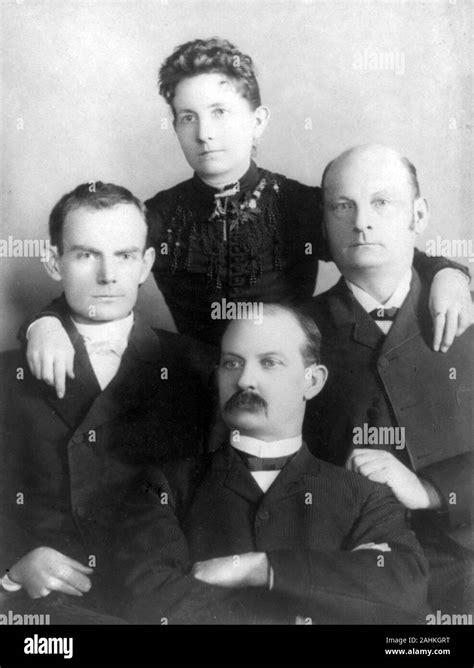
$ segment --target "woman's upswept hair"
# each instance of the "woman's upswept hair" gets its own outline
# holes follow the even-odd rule
[[[222,73],[232,81],[241,95],[248,101],[252,109],[256,109],[261,103],[260,93],[255,70],[251,57],[243,53],[227,40],[215,37],[205,40],[197,39],[178,46],[174,51],[164,62],[159,71],[159,91],[174,111],[172,104],[177,86],[183,79],[206,73]]]

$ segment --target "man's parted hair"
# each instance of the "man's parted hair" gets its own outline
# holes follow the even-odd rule
[[[294,318],[305,336],[305,341],[302,347],[301,352],[305,366],[321,363],[320,355],[321,345],[321,333],[315,321],[300,308],[288,303],[263,303],[263,313],[269,315],[276,315],[281,312],[286,313]]]
[[[297,324],[305,335],[305,341],[301,348],[301,352],[305,366],[321,363],[320,353],[321,347],[321,333],[315,321],[301,308],[287,302],[279,303],[268,302],[270,303],[263,303],[263,316],[268,315],[277,315],[280,313],[286,313],[293,317]],[[231,319],[224,331],[226,331],[233,321]]]
[[[63,235],[64,221],[69,213],[80,208],[86,208],[99,210],[111,208],[120,204],[129,204],[135,206],[140,212],[147,226],[147,236],[145,248],[150,245],[150,230],[147,218],[147,210],[143,203],[124,187],[109,183],[98,181],[85,183],[78,186],[72,191],[64,195],[56,204],[52,210],[49,219],[49,231],[51,244],[57,247],[59,253],[63,254]]]
[[[178,46],[162,65],[159,72],[159,92],[171,107],[174,115],[173,101],[177,85],[184,79],[207,73],[221,73],[232,81],[241,95],[247,100],[254,111],[261,103],[260,93],[253,62],[250,56],[243,53],[227,40],[214,37],[206,40],[197,39]]]

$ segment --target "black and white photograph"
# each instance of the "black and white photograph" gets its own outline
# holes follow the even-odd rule
[[[0,443],[0,665],[100,665],[280,663],[472,666],[474,602],[473,469],[473,127],[473,3],[463,0],[1,0],[1,18]]]

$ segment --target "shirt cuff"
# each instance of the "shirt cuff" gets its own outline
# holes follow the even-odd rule
[[[29,338],[30,332],[33,327],[37,323],[42,319],[46,317],[53,317],[57,319],[61,322],[61,318],[60,317],[57,313],[53,312],[45,312],[35,319],[28,327],[26,331],[25,337],[27,341]]]
[[[22,589],[22,585],[18,583],[14,582],[9,578],[8,574],[5,574],[1,580],[1,585],[3,589],[9,592],[14,592],[18,591]]]
[[[269,583],[268,587],[269,592],[270,591],[273,589],[274,581],[274,572],[272,567],[269,562],[268,582]]]
[[[439,270],[435,276],[445,270],[448,269],[455,271],[463,277],[467,283],[468,284],[470,284],[471,280],[471,276],[469,272],[470,271],[463,271],[463,269],[453,266],[446,266]]]

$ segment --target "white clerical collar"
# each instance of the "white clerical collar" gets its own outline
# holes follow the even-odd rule
[[[286,456],[296,453],[301,448],[302,442],[302,435],[277,441],[267,442],[247,436],[234,431],[230,437],[230,445],[236,449],[251,455],[262,458]]]
[[[96,341],[119,340],[127,341],[134,322],[134,315],[132,311],[128,316],[122,319],[103,323],[91,324],[79,323],[75,321],[73,315],[71,318],[80,335],[87,341]]]
[[[412,271],[410,268],[403,276],[396,289],[388,300],[382,304],[360,287],[345,279],[346,284],[353,294],[355,298],[368,313],[376,309],[386,309],[395,307],[400,308],[408,295],[410,287],[412,275]]]

